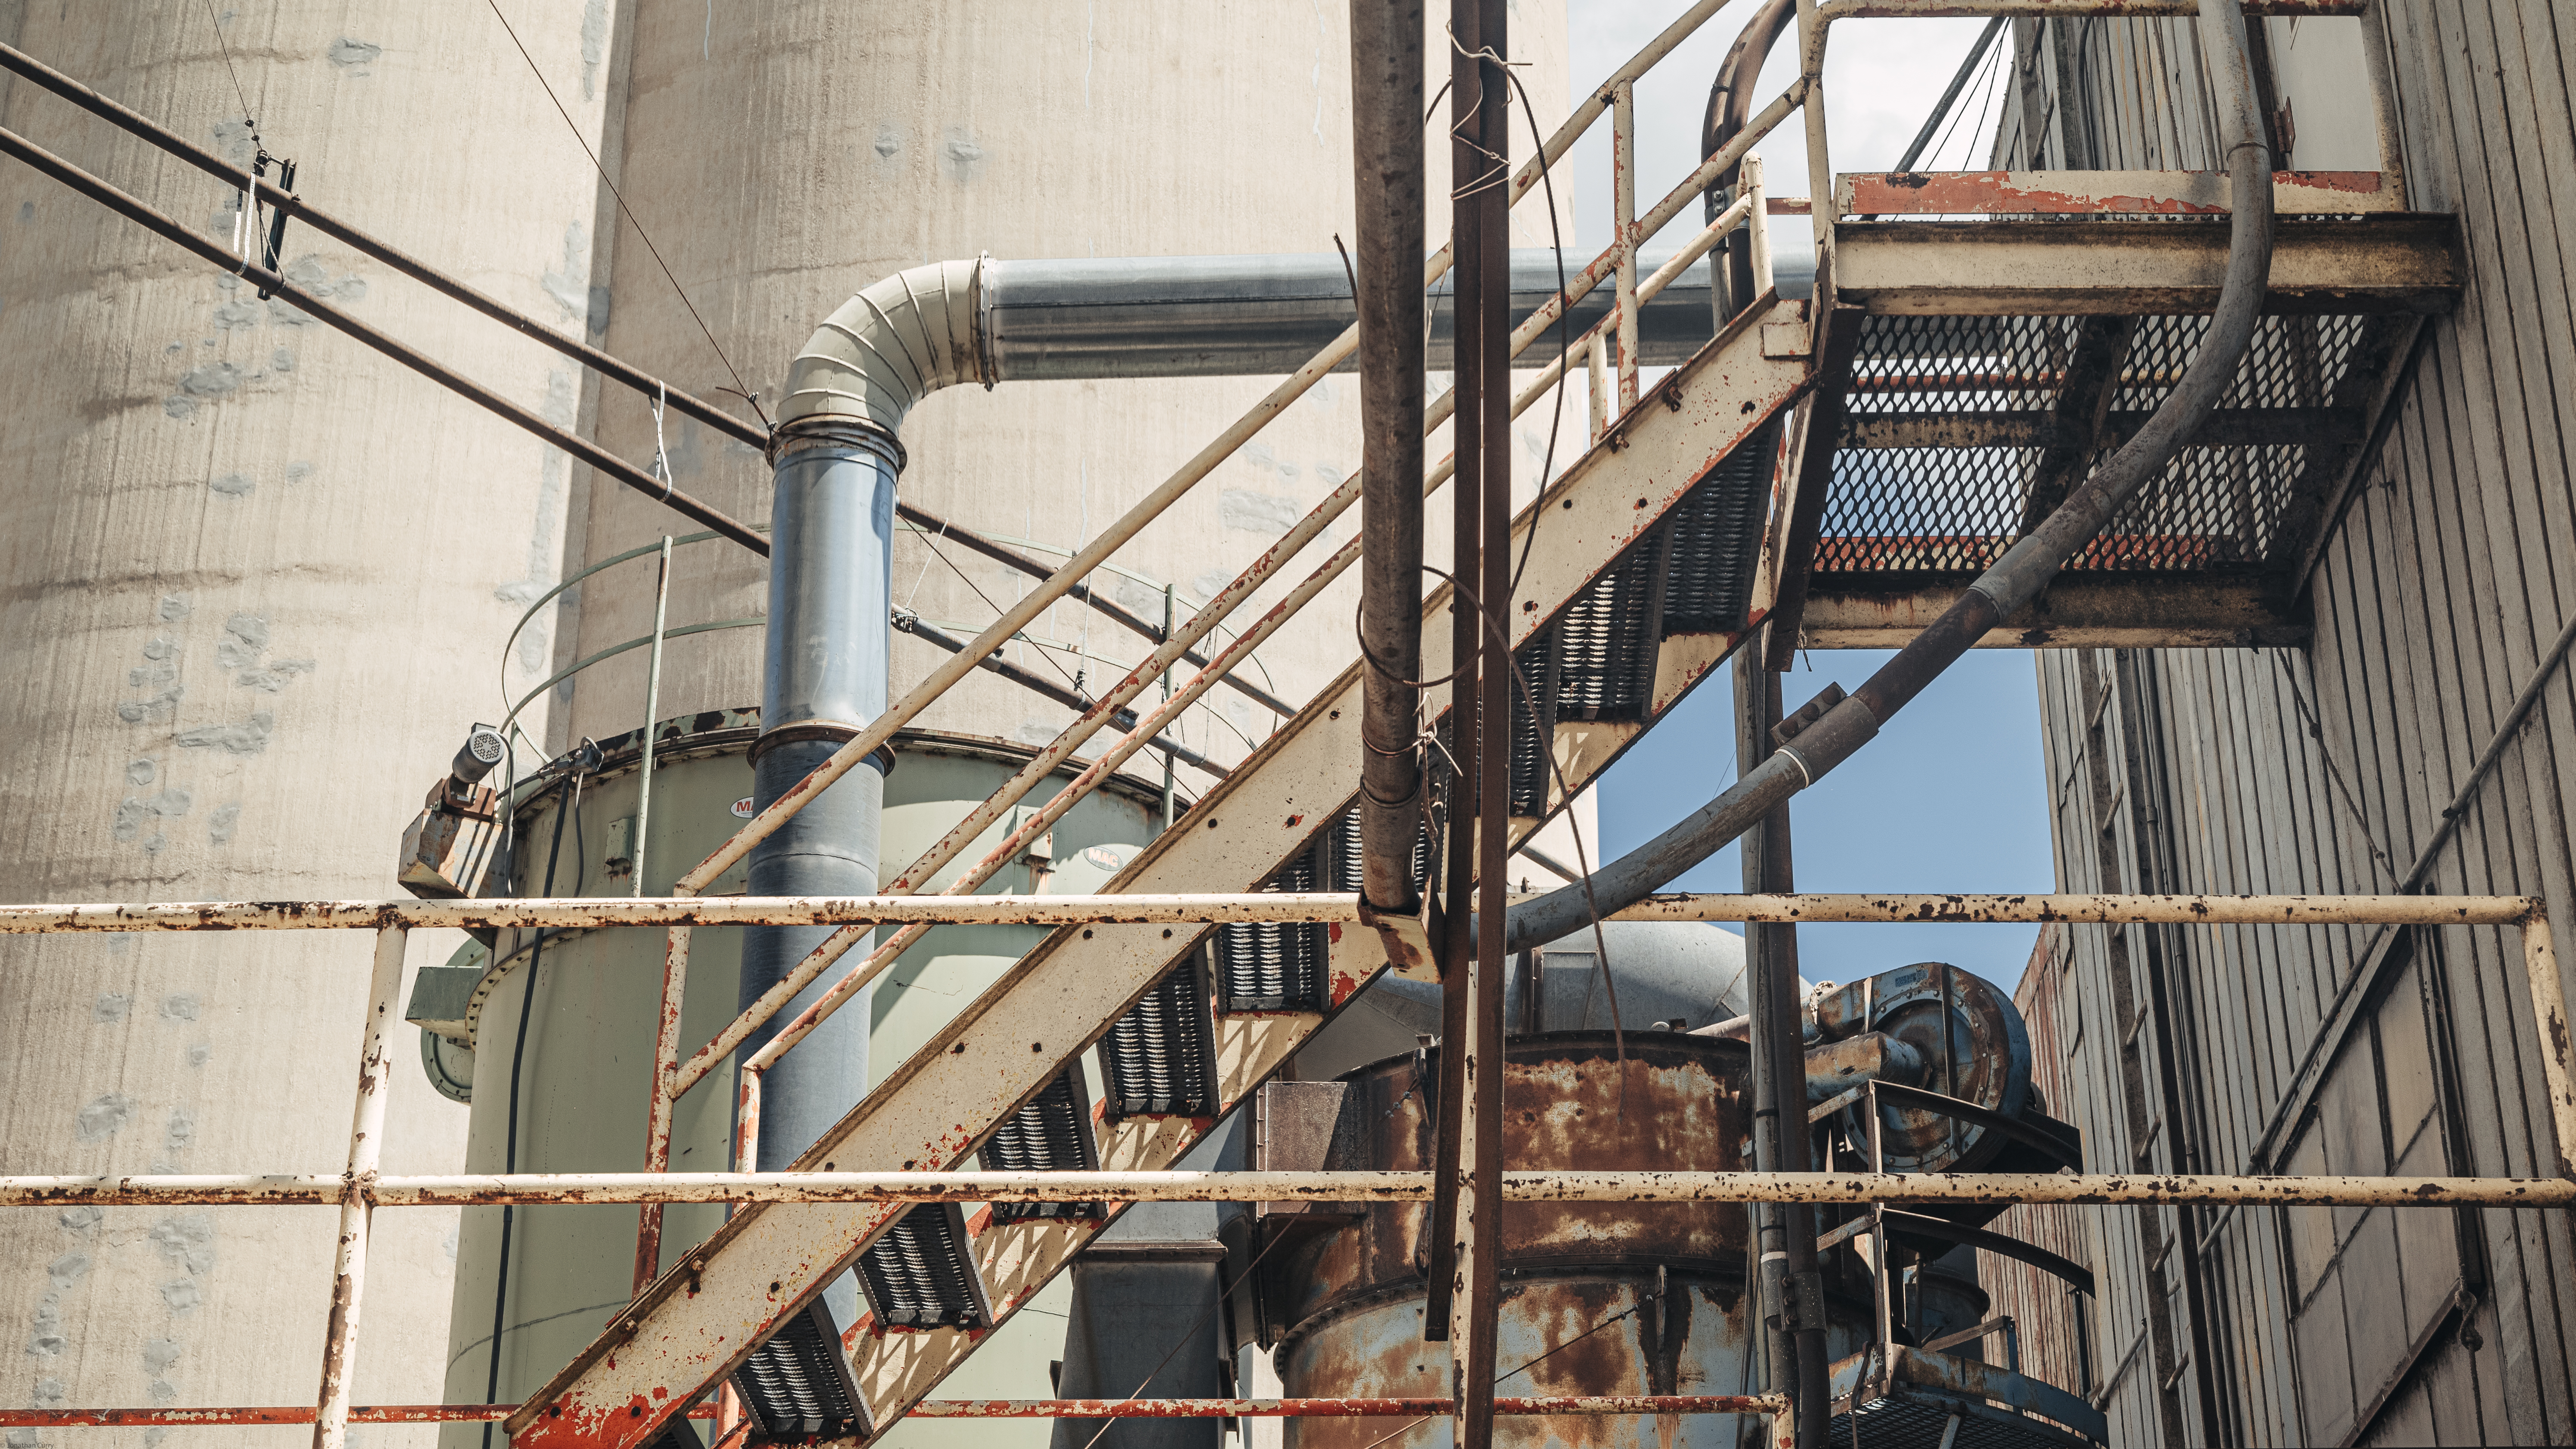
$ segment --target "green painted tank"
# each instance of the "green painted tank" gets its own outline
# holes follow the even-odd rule
[[[500,933],[466,950],[414,994],[426,1068],[441,1089],[472,1101],[468,1172],[640,1171],[665,934],[653,929]],[[746,758],[758,712],[738,709],[665,720],[656,728],[649,836],[636,838],[642,731],[605,741],[592,769],[555,768],[519,786],[509,890],[517,895],[614,896],[660,894],[744,823],[753,779]],[[521,1400],[589,1344],[629,1298],[638,1210],[630,1205],[467,1209],[460,1232],[447,1361],[447,1402]],[[891,1071],[1043,936],[1037,927],[976,925],[938,927],[902,957],[869,993],[871,1084]],[[885,788],[881,856],[889,873],[917,856],[1035,754],[994,738],[904,731]],[[1162,826],[1161,784],[1119,777],[1072,809],[1034,851],[993,878],[987,893],[1093,893]],[[1050,1363],[1060,1358],[1067,1285],[1058,1284],[1014,1318],[955,1376],[946,1392],[983,1397],[1048,1397]],[[714,927],[693,933],[681,1048],[685,1060],[734,1015],[741,930]],[[675,1115],[670,1166],[680,1172],[730,1169],[734,1076],[729,1062],[682,1099]],[[907,1422],[886,1442],[900,1446],[1045,1444],[1046,1421]],[[661,1254],[666,1265],[717,1228],[724,1208],[689,1205],[668,1208]],[[1040,795],[998,823],[959,857],[971,864],[1045,802]],[[478,1449],[486,1429],[459,1425],[442,1431],[442,1449]],[[739,864],[706,893],[740,894]],[[931,888],[956,878],[953,864]]]

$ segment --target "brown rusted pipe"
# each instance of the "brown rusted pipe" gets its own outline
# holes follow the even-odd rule
[[[1376,909],[1411,914],[1421,905],[1412,867],[1422,814],[1422,773],[1415,747],[1418,714],[1423,550],[1424,292],[1414,284],[1414,261],[1425,249],[1424,20],[1419,0],[1353,0],[1351,54],[1356,240],[1354,284],[1360,336],[1362,435],[1362,544],[1359,640],[1364,669],[1360,811],[1362,894]]]
[[[65,161],[11,131],[0,129],[0,151],[198,256],[202,260],[241,277],[387,357],[561,449],[626,486],[647,494],[684,516],[766,557],[771,549],[767,538],[705,502],[670,489],[668,485],[576,434],[548,423],[532,412],[286,280],[275,272],[243,260],[109,183]]]
[[[2541,1178],[2178,1175],[2172,1174],[1916,1174],[1505,1170],[1501,1196],[1510,1202],[1690,1202],[2207,1204],[2576,1207],[2576,1179]],[[646,1202],[1229,1202],[1234,1201],[1429,1202],[1434,1174],[1419,1170],[1381,1172],[663,1173],[390,1176],[378,1178],[366,1195],[385,1208],[512,1204],[624,1204]],[[348,1191],[342,1176],[314,1175],[259,1176],[0,1177],[0,1208],[73,1204],[299,1206],[340,1204]]]
[[[399,249],[314,207],[311,203],[260,178],[245,178],[244,170],[19,50],[0,43],[1,66],[236,188],[251,179],[261,202],[572,359],[648,397],[665,399],[670,408],[757,448],[766,445],[766,429],[742,421],[711,404],[535,320]]]
[[[570,929],[677,925],[949,923],[1059,925],[1105,923],[1358,922],[1358,897],[1334,893],[1214,893],[1021,897],[879,896],[873,897],[569,898],[0,905],[0,933],[446,928]],[[1606,918],[1634,921],[2304,925],[2370,923],[2435,926],[2519,926],[2534,918],[2541,902],[2527,896],[2297,895],[2231,896],[2124,894],[1825,893],[1789,895],[1680,893],[1647,897]]]
[[[909,1410],[912,1418],[970,1418],[1433,1417],[1450,1413],[1450,1400],[1429,1398],[1302,1398],[1294,1399],[1179,1399],[925,1400]],[[293,1425],[313,1422],[315,1411],[307,1406],[247,1407],[0,1409],[0,1428],[55,1428],[169,1425],[222,1426]],[[1495,1412],[1518,1415],[1773,1413],[1780,1405],[1768,1395],[1677,1396],[1534,1396],[1495,1399]],[[517,1404],[356,1406],[348,1414],[351,1423],[451,1423],[498,1422],[517,1410]],[[683,1417],[716,1418],[714,1405],[695,1405]]]

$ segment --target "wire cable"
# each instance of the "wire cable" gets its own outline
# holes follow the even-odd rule
[[[617,203],[620,212],[635,229],[648,250],[735,383],[735,395],[743,397],[766,428],[772,426],[755,393],[750,390],[641,223],[624,200],[621,192],[530,54],[496,0],[487,0],[487,4],[506,32]]]

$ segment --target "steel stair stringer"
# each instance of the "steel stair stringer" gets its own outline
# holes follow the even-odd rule
[[[850,1265],[906,1207],[889,1203],[750,1203],[652,1285],[508,1422],[515,1446],[639,1446],[651,1441],[662,1422],[720,1382],[775,1328]],[[792,1170],[942,1170],[960,1162],[1195,947],[1206,928],[1103,924],[1057,930],[968,1006],[845,1117]],[[1509,614],[1515,648],[1528,641],[1733,451],[1802,392],[1808,359],[1764,357],[1764,327],[1805,327],[1805,304],[1766,296],[1634,407],[1514,524],[1514,555],[1536,519],[1540,532]],[[1356,795],[1361,757],[1358,667],[1355,663],[1114,880],[1109,891],[1238,891],[1254,887],[1308,844]],[[946,1330],[876,1333],[852,1332],[854,1375],[880,1427],[896,1421],[986,1336]],[[997,1323],[1031,1298],[1105,1222],[1041,1220],[986,1226],[974,1243]],[[1232,1015],[1219,1019],[1221,1097],[1228,1107],[1269,1077],[1325,1018],[1317,1013]],[[1168,1168],[1213,1121],[1147,1115],[1102,1125],[1099,1157],[1106,1171]],[[1731,639],[1684,636],[1669,640],[1654,691],[1659,712],[1729,651]],[[1385,965],[1370,933],[1335,929],[1329,1000],[1344,1001]],[[1425,603],[1424,678],[1451,670],[1445,586]],[[1574,751],[1566,763],[1573,790],[1610,761],[1612,751]],[[1516,837],[1539,822],[1515,819]]]

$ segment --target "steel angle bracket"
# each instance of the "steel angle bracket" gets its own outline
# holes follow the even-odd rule
[[[663,1420],[736,1368],[756,1344],[845,1270],[905,1208],[901,1203],[742,1204],[728,1222],[607,1325],[600,1337],[507,1421],[516,1449],[643,1446]],[[1057,930],[965,1008],[793,1165],[794,1170],[941,1170],[956,1164],[1102,1034],[1199,942],[1200,928],[1101,923]],[[1763,358],[1759,328],[1797,319],[1796,303],[1775,303],[1740,317],[1634,410],[1618,448],[1595,446],[1515,521],[1515,533],[1539,530],[1509,615],[1515,647],[1532,636],[1806,385],[1805,361]],[[1255,888],[1311,842],[1360,791],[1360,671],[1355,663],[1109,884],[1116,893]],[[963,1333],[911,1333],[857,1341],[853,1368],[878,1425],[892,1424],[981,1341]],[[1097,1228],[1062,1221],[988,1228],[972,1249],[991,1286],[997,1322],[1034,1296]],[[1323,1018],[1318,1013],[1226,1017],[1219,1027],[1220,1106],[1229,1107],[1275,1072]],[[1102,1125],[1101,1165],[1116,1170],[1164,1169],[1214,1123],[1164,1115]],[[1335,942],[1329,1000],[1337,1007],[1384,965],[1371,934]],[[1425,602],[1422,670],[1434,678],[1451,668],[1444,592]]]
[[[1439,979],[1434,938],[1440,933],[1434,918],[1435,910],[1427,895],[1417,913],[1381,912],[1371,908],[1364,893],[1359,898],[1360,922],[1376,932],[1391,972],[1418,981],[1435,982]]]

